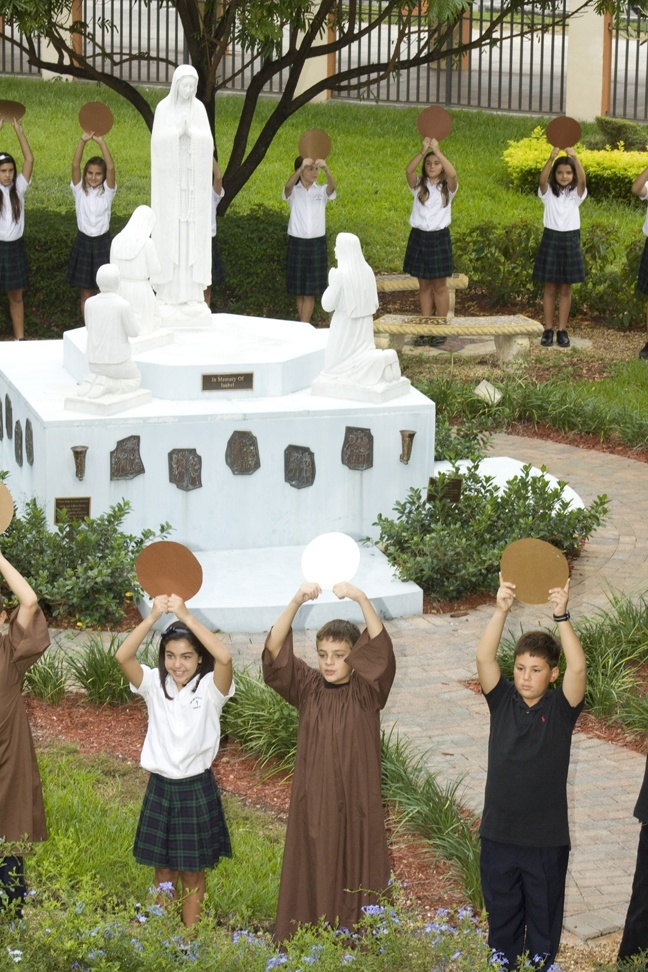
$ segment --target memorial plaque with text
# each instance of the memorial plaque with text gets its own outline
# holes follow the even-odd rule
[[[58,513],[65,509],[70,520],[81,521],[90,515],[90,511],[91,497],[69,497],[67,498],[55,498],[54,505],[55,522],[57,521]]]
[[[254,376],[253,372],[237,373],[202,374],[202,391],[228,391],[253,390],[253,380]]]

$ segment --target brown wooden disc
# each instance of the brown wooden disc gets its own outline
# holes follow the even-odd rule
[[[450,135],[452,128],[452,119],[447,110],[440,106],[430,106],[419,113],[417,121],[417,127],[422,138],[433,138],[439,141],[444,139]]]
[[[159,541],[146,546],[138,557],[136,563],[136,572],[140,585],[152,599],[159,595],[177,595],[187,602],[201,589],[203,577],[202,567],[193,553],[182,544],[170,541]]]
[[[9,526],[13,518],[14,512],[14,508],[13,499],[9,490],[3,483],[0,483],[0,534],[4,533]]]
[[[80,109],[78,118],[80,126],[84,132],[100,136],[107,134],[111,129],[113,125],[114,119],[112,112],[106,105],[100,102],[88,102]]]
[[[15,119],[20,120],[25,113],[26,109],[22,103],[15,101],[3,99],[0,99],[0,119],[4,122],[11,122]]]
[[[515,541],[507,546],[502,555],[500,565],[502,580],[516,585],[516,598],[527,604],[547,604],[550,589],[560,587],[564,588],[569,576],[569,568],[566,558],[560,550],[547,542],[537,539],[528,538]]]
[[[546,137],[549,143],[554,147],[562,149],[575,146],[579,141],[581,137],[581,126],[576,120],[568,116],[559,116],[551,121],[547,127],[546,132]]]
[[[299,155],[303,158],[310,158],[314,161],[320,159],[325,160],[331,152],[332,143],[330,138],[326,131],[317,129],[312,129],[304,132],[299,139],[298,147]]]

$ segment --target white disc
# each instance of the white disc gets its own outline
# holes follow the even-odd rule
[[[342,532],[331,532],[319,535],[308,544],[302,555],[301,566],[305,580],[318,583],[323,590],[331,590],[336,583],[351,580],[357,571],[360,560],[360,550],[355,540]]]

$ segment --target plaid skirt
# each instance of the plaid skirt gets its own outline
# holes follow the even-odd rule
[[[445,278],[453,274],[453,263],[452,246],[449,227],[436,231],[425,231],[415,228],[411,229],[407,245],[404,261],[404,272],[420,279],[436,279]]]
[[[133,854],[138,863],[178,871],[198,872],[217,863],[221,857],[232,857],[229,833],[223,812],[219,791],[212,772],[209,768],[197,776],[179,780],[172,780],[152,773],[149,779],[136,832]]]
[[[212,278],[211,280],[212,286],[218,285],[224,282],[225,278],[225,272],[216,237],[212,237]]]
[[[108,232],[99,236],[92,237],[78,231],[69,259],[67,275],[67,283],[78,288],[93,290],[97,288],[96,275],[100,266],[110,262],[110,256],[111,238]]]
[[[648,237],[646,240],[642,254],[638,273],[637,284],[637,289],[643,294],[648,295]]]
[[[580,230],[566,231],[557,231],[545,228],[536,257],[533,273],[533,279],[539,282],[557,284],[571,284],[585,281],[585,270],[584,259],[580,241]]]
[[[4,291],[23,290],[28,284],[28,261],[24,238],[13,241],[0,241],[0,290]]]
[[[326,240],[325,236],[308,239],[300,238],[288,235],[288,241],[286,263],[286,287],[289,294],[296,296],[309,296],[320,297],[326,288],[328,280],[328,260]]]

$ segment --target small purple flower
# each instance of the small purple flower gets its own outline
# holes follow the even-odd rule
[[[361,910],[364,914],[374,916],[378,916],[383,914],[385,910],[383,906],[375,904],[371,904],[369,905],[365,905],[361,907]]]

